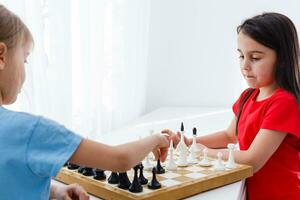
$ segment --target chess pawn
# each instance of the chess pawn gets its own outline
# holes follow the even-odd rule
[[[148,183],[148,179],[145,178],[143,174],[143,171],[144,167],[142,163],[141,162],[139,168],[140,172],[139,177],[138,177],[141,184],[144,185]]]
[[[84,176],[94,176],[94,173],[93,168],[88,167],[84,167],[82,173]]]
[[[67,167],[68,169],[73,170],[78,169],[80,166],[73,164],[69,162],[68,161]]]
[[[228,151],[229,151],[228,160],[226,166],[226,168],[231,169],[232,169],[236,168],[236,164],[234,158],[234,153],[233,153],[235,148],[235,144],[230,143],[230,144],[227,145]]]
[[[193,164],[197,164],[198,162],[196,152],[197,154],[198,148],[196,142],[196,131],[197,131],[195,127],[193,130],[193,140],[192,144],[190,148],[190,153],[188,159],[188,163]]]
[[[208,158],[208,154],[207,156],[208,152],[208,150],[209,149],[205,148],[203,150],[203,156],[202,160],[198,163],[202,166],[211,166],[212,164],[210,160]]]
[[[157,189],[161,188],[161,185],[158,181],[156,177],[156,169],[157,168],[153,167],[152,172],[152,179],[148,184],[148,188],[151,189]]]
[[[148,157],[148,159],[154,161],[155,159],[155,157],[153,153],[151,152],[147,155]],[[152,128],[149,132],[149,135],[152,136],[155,132]],[[149,169],[147,168],[151,166],[150,165],[146,166],[148,167],[144,166],[146,170],[147,169]],[[150,169],[152,169],[153,166],[152,165]]]
[[[140,165],[138,165],[134,167],[134,178],[129,188],[129,191],[135,193],[139,193],[143,191],[143,188],[138,177],[138,171],[140,167]]]
[[[176,151],[178,154],[179,155],[177,165],[180,166],[186,166],[188,165],[187,158],[189,153],[188,148],[185,143],[184,140],[184,131],[181,131],[181,137],[180,141],[177,146]]]
[[[105,180],[106,178],[106,174],[105,176],[104,170],[98,169],[94,169],[94,179],[99,180]]]
[[[176,170],[177,168],[177,166],[174,160],[174,153],[173,140],[171,140],[169,150],[169,159],[167,164],[166,167],[167,170]]]
[[[215,171],[221,171],[225,170],[225,167],[223,163],[222,162],[222,154],[223,156],[222,152],[218,152],[217,155],[218,158],[217,159],[213,167]]]
[[[146,157],[144,162],[143,163],[144,168],[145,170],[149,170],[153,168],[153,166],[150,162],[150,160],[149,155],[150,157],[149,153]]]
[[[131,184],[131,183],[128,177],[127,172],[120,172],[119,175],[119,180],[118,187],[122,189],[126,189],[125,190],[129,189],[129,188]]]
[[[118,184],[119,182],[119,176],[117,172],[111,172],[111,174],[108,179],[108,183],[113,184]]]

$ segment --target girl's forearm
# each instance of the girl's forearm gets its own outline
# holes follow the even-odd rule
[[[233,139],[228,137],[228,135],[224,129],[223,131],[219,131],[208,135],[197,137],[197,143],[200,143],[208,147],[209,148],[227,148],[227,144],[230,143],[234,143],[238,142]]]

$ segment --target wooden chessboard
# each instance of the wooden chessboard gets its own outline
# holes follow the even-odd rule
[[[139,193],[132,193],[127,190],[124,190],[117,187],[117,184],[109,184],[107,180],[99,181],[92,178],[94,177],[88,177],[78,173],[77,170],[70,170],[65,167],[61,169],[60,173],[56,176],[56,180],[60,181],[67,184],[78,183],[84,187],[89,193],[94,195],[103,199],[125,199],[123,200],[144,199],[150,200],[159,199],[180,199],[194,195],[199,193],[205,191],[239,181],[253,175],[253,170],[251,166],[243,165],[237,165],[237,168],[233,169],[227,169],[224,171],[216,171],[211,167],[202,167],[199,165],[192,165],[185,167],[178,167],[178,169],[174,171],[168,171],[167,169],[165,174],[157,174],[157,178],[163,187],[154,191],[147,188],[147,185],[143,186],[143,192]],[[150,182],[152,178],[152,172],[150,171],[144,170],[144,175]],[[133,177],[133,170],[127,172],[130,180],[132,181]],[[105,173],[108,179],[111,172],[107,171]]]

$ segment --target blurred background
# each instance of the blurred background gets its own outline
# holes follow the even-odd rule
[[[238,60],[236,27],[245,19],[264,12],[280,12],[291,18],[299,31],[300,21],[300,2],[296,0],[255,0],[249,1],[241,0],[211,1],[197,0],[0,0],[2,4],[20,16],[30,29],[34,37],[34,49],[29,59],[29,63],[26,68],[27,78],[23,90],[15,104],[8,106],[9,108],[45,116],[56,120],[86,137],[95,138],[125,125],[145,114],[162,107],[199,107],[230,108],[233,103],[242,91],[247,87],[240,74]]]

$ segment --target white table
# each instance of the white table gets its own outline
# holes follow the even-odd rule
[[[138,139],[139,137],[148,136],[151,129],[158,132],[166,128],[176,131],[180,129],[180,123],[184,121],[185,130],[188,137],[192,137],[192,128],[196,127],[198,131],[198,135],[204,135],[217,130],[227,127],[233,115],[231,109],[227,108],[212,108],[190,107],[164,107],[149,113],[124,127],[103,135],[99,140],[100,141],[105,143],[114,145]],[[186,199],[191,200],[199,199],[204,200],[218,199],[227,200],[240,199],[240,190],[242,187],[242,181],[234,183],[196,195]],[[54,184],[63,184],[53,180],[53,181]],[[99,199],[91,195],[91,199]]]

